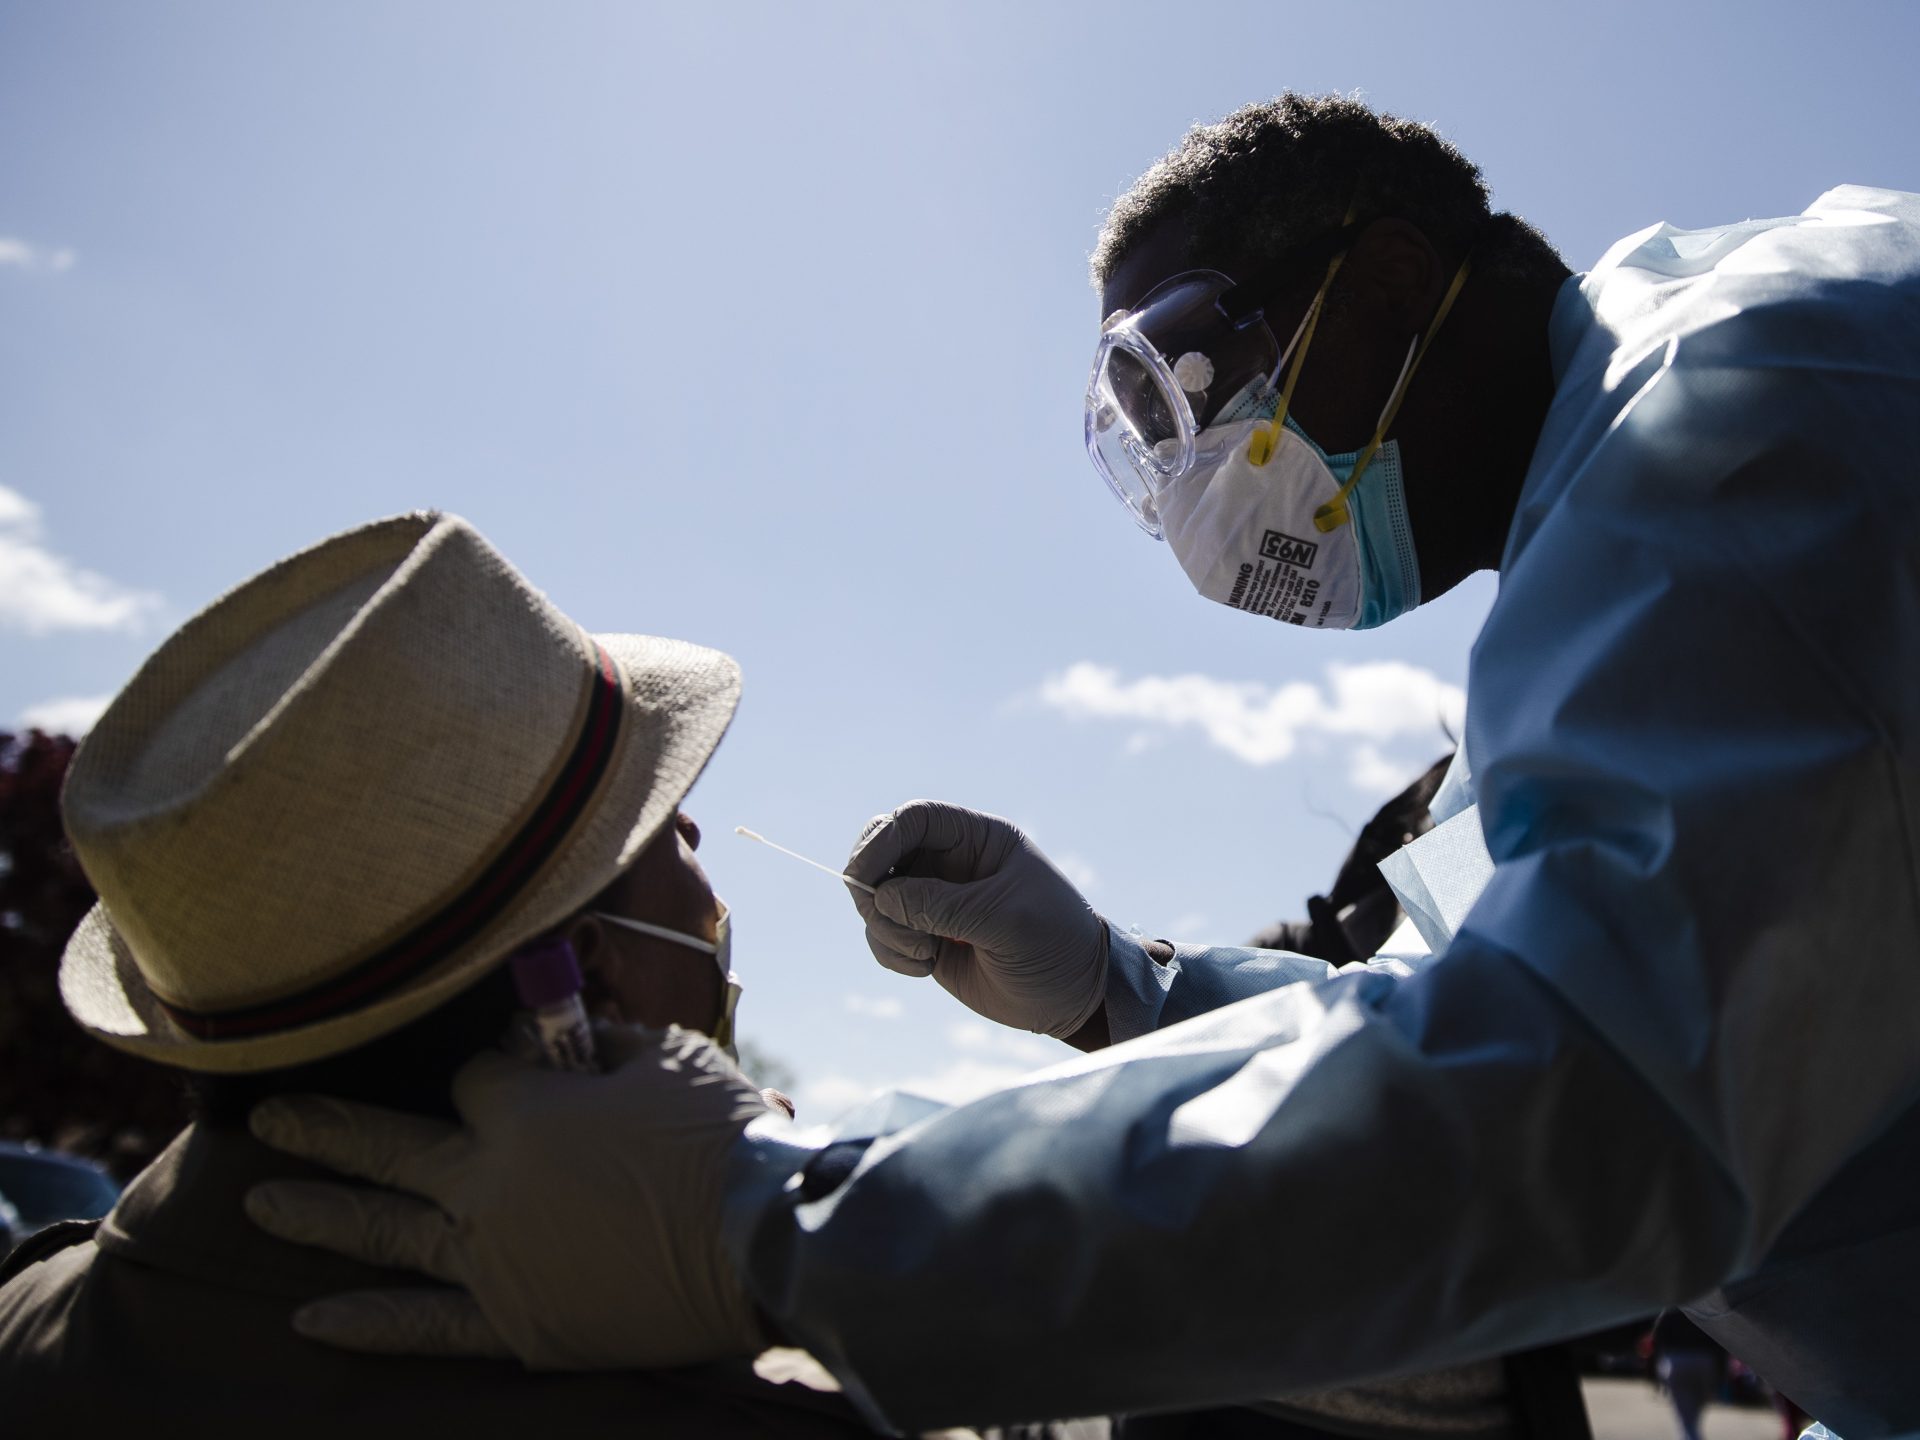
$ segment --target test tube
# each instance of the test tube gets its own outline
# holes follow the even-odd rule
[[[565,938],[553,937],[530,944],[514,954],[509,962],[517,995],[532,1021],[532,1028],[545,1064],[555,1070],[596,1073],[599,1068],[593,1035],[581,997],[584,980],[574,949]]]

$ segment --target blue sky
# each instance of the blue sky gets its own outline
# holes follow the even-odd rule
[[[1181,938],[1235,940],[1321,889],[1380,793],[1439,753],[1492,577],[1369,635],[1303,634],[1208,605],[1106,495],[1080,449],[1080,405],[1098,314],[1084,265],[1106,205],[1189,126],[1283,89],[1348,91],[1438,126],[1483,167],[1498,203],[1535,221],[1579,270],[1633,229],[1794,212],[1838,182],[1920,190],[1919,9],[1901,3],[1749,4],[1028,4],[379,5],[0,4],[0,719],[85,716],[177,622],[272,559],[361,520],[421,505],[462,512],[585,625],[683,636],[736,654],[748,677],[741,717],[689,806],[712,836],[702,854],[735,913],[745,1032],[799,1071],[804,1117],[820,1118],[871,1086],[907,1081],[953,1095],[1053,1055],[1053,1043],[987,1029],[935,988],[878,970],[835,883],[730,835],[736,823],[833,862],[869,815],[920,794],[996,810],[1021,820],[1115,922]]]

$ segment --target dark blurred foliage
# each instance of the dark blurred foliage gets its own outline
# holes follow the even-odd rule
[[[1434,762],[1425,773],[1389,801],[1366,823],[1342,864],[1330,893],[1307,898],[1307,920],[1280,920],[1262,930],[1246,942],[1254,947],[1288,950],[1340,965],[1365,960],[1377,953],[1400,922],[1404,913],[1378,868],[1379,862],[1433,827],[1429,807],[1453,757],[1451,751]]]
[[[740,1068],[755,1084],[786,1092],[799,1088],[799,1079],[791,1065],[753,1039],[742,1037],[737,1042]]]
[[[94,895],[63,834],[58,806],[61,783],[77,742],[33,731],[24,737],[0,733],[0,1138],[36,1142],[100,1160],[120,1179],[129,1178],[163,1148],[186,1120],[185,1088],[177,1072],[124,1054],[90,1037],[71,1020],[59,998],[57,976],[64,943],[94,902]]]

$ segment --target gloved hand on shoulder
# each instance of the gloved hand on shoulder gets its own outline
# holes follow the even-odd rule
[[[749,1122],[769,1111],[759,1092],[706,1038],[689,1031],[600,1026],[595,1031],[604,1074],[552,1071],[488,1050],[457,1072],[453,1097],[463,1125],[319,1096],[278,1097],[256,1106],[251,1128],[262,1141],[374,1185],[282,1181],[256,1186],[246,1200],[251,1219],[283,1240],[325,1248],[371,1264],[423,1272],[449,1287],[351,1293],[309,1303],[294,1316],[301,1334],[346,1348],[391,1353],[516,1356],[535,1369],[656,1368],[752,1354],[765,1346],[755,1310],[720,1246],[721,1204],[727,1154]]]

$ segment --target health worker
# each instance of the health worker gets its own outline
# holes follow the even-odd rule
[[[1500,591],[1472,654],[1466,756],[1444,808],[1472,816],[1492,874],[1431,961],[1333,968],[1285,953],[1166,944],[1109,926],[1013,824],[953,806],[913,802],[870,825],[848,865],[872,948],[891,970],[931,977],[989,1020],[1072,1039],[1089,1054],[972,1103],[826,1140],[771,1119],[690,1126],[651,1098],[663,1086],[747,1082],[653,1063],[607,1076],[591,1146],[529,1099],[418,1164],[400,1120],[281,1109],[259,1126],[275,1143],[425,1196],[413,1228],[350,1202],[310,1213],[296,1233],[461,1284],[529,1363],[560,1367],[616,1347],[621,1363],[752,1350],[778,1336],[821,1359],[874,1418],[899,1427],[1203,1405],[1461,1364],[1684,1304],[1700,1326],[1846,1440],[1920,1434],[1920,861],[1920,197],[1848,184],[1787,217],[1629,234],[1579,277],[1522,221],[1490,211],[1479,171],[1429,129],[1340,100],[1286,96],[1193,131],[1115,205],[1093,258],[1102,322],[1084,422],[1096,466],[1142,530],[1142,563],[1178,563],[1202,599],[1246,611],[1250,648],[1275,620],[1304,630],[1383,625],[1482,568],[1500,571]],[[513,1175],[580,1176],[535,1207],[504,1202]],[[619,1304],[592,1277],[617,1266]]]

